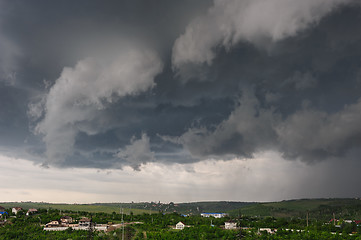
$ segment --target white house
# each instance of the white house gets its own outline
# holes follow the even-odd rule
[[[83,219],[80,219],[78,223],[79,223],[79,229],[90,229],[88,228],[92,227],[92,223],[90,219],[85,217],[81,218]]]
[[[185,224],[181,222],[178,222],[176,225],[175,229],[183,230],[185,226]]]
[[[227,216],[227,214],[225,213],[201,213],[201,216],[204,217],[208,217],[221,218]]]
[[[12,209],[12,213],[14,213],[16,215],[18,212],[24,210],[20,207],[13,207]]]
[[[235,222],[225,222],[225,229],[237,229],[237,223]]]

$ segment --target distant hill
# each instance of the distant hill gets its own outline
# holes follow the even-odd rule
[[[0,203],[0,206],[7,208],[18,206],[27,209],[31,208],[58,209],[64,211],[79,211],[94,212],[119,213],[122,207],[125,214],[132,214],[153,213],[162,212],[166,213],[177,212],[183,214],[192,214],[196,215],[205,212],[223,212],[228,213],[232,216],[236,217],[240,213],[244,216],[255,216],[264,217],[269,216],[273,217],[298,218],[305,218],[308,211],[310,219],[330,220],[334,213],[337,219],[348,219],[361,220],[361,199],[300,199],[298,200],[291,200],[276,202],[267,202],[263,203],[251,202],[213,201],[207,202],[173,203],[148,202],[132,203],[104,203],[82,204],[59,204],[32,202],[12,202]]]
[[[287,218],[296,217],[304,218],[308,212],[310,218],[324,220],[331,219],[334,213],[337,219],[361,219],[361,199],[300,199],[298,200],[292,200],[276,202],[258,203],[246,206],[230,211],[229,213],[234,216],[238,215],[239,211],[240,211],[242,215],[255,216],[262,216],[283,217]]]
[[[78,212],[76,211],[82,212],[80,211],[89,212],[100,212],[111,213],[113,212],[120,213],[120,209],[123,208],[124,213],[127,214],[134,213],[132,214],[152,213],[159,212],[153,210],[144,208],[140,209],[134,207],[130,207],[129,208],[130,204],[123,204],[119,203],[115,204],[103,204],[99,203],[95,204],[58,204],[39,202],[7,202],[3,203],[0,203],[0,206],[7,208],[17,207],[21,207],[25,209],[35,208],[40,209],[38,208],[47,209],[56,209],[64,211],[71,211]]]
[[[170,208],[178,212],[186,214],[199,214],[203,212],[220,212],[224,213],[229,212],[233,210],[243,208],[254,204],[256,203],[250,202],[242,202],[222,201],[219,201],[215,202],[201,202],[181,203],[175,204],[173,208]]]
[[[177,212],[183,214],[199,214],[203,212],[228,212],[232,210],[237,209],[250,205],[255,203],[245,202],[218,201],[212,202],[199,202],[181,203],[177,203],[169,202],[171,203],[151,202],[129,203],[96,203],[92,205],[119,209],[119,206],[121,206],[132,211],[136,209],[141,212],[162,212],[166,213]]]
[[[199,214],[203,212],[226,212],[246,206],[253,203],[220,201],[218,202],[203,202],[181,203],[139,202],[141,203],[104,203],[82,204],[56,204],[40,202],[12,202],[0,203],[0,205],[6,208],[9,208],[17,206],[26,209],[32,208],[55,209],[66,211],[104,212],[109,213],[115,212],[119,213],[121,208],[123,208],[125,214],[130,214],[131,211],[134,214],[150,213],[165,212],[165,213],[176,212],[184,214]]]

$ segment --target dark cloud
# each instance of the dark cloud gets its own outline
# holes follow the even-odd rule
[[[25,1],[2,1],[0,13],[0,87],[1,99],[0,114],[1,147],[9,150],[13,155],[24,156],[35,161],[63,167],[122,168],[125,164],[137,168],[146,162],[187,163],[209,158],[226,159],[235,157],[250,158],[261,151],[274,150],[281,152],[285,158],[312,162],[333,158],[353,158],[360,147],[361,132],[360,123],[361,58],[360,5],[355,1],[330,0],[304,1],[291,5],[282,0],[258,1],[142,1],[95,1],[59,2],[37,1],[31,4]]]
[[[25,140],[28,134],[27,118],[26,114],[27,106],[24,102],[26,98],[27,92],[21,89],[18,89],[0,82],[0,121],[0,135],[2,136],[0,139],[1,145],[6,146],[18,145]]]

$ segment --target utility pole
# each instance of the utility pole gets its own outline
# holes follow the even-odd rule
[[[131,217],[131,222],[133,217],[132,214],[133,216],[132,211],[132,203],[130,203],[130,209],[129,213]]]
[[[309,225],[309,212],[307,210],[306,220],[307,224],[307,228]]]
[[[242,239],[242,235],[241,220],[241,212],[239,209],[239,215],[238,219],[239,225],[239,239]]]
[[[89,240],[93,239],[93,228],[92,213],[90,216],[90,220],[88,232],[88,236],[87,239]]]
[[[122,231],[122,240],[124,240],[124,225],[123,212],[123,208],[121,208],[121,217]]]

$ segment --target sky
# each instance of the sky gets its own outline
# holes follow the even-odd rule
[[[119,1],[81,0],[77,1],[15,0],[0,0],[0,163],[1,201],[40,201],[73,203],[151,201],[171,202],[214,201],[274,201],[303,198],[361,197],[358,178],[361,167],[361,6],[360,0],[182,0],[125,0]]]

